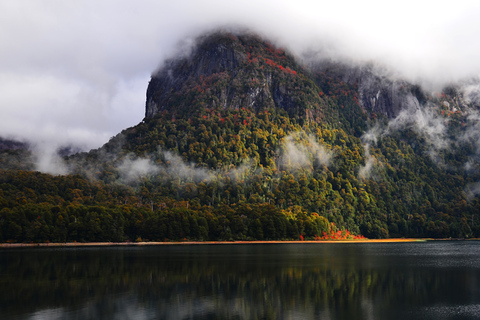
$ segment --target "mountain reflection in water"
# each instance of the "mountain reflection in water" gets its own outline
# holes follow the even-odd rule
[[[181,245],[146,247],[11,249],[0,250],[0,319],[405,319],[477,319],[480,309],[480,242],[464,242],[391,243],[365,244],[301,244]]]

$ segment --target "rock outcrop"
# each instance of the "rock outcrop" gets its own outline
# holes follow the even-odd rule
[[[414,85],[404,80],[388,75],[386,71],[381,69],[377,66],[371,64],[361,65],[350,65],[329,60],[315,62],[312,69],[321,76],[327,75],[337,80],[356,86],[360,106],[369,111],[378,114],[383,114],[389,118],[393,118],[399,114],[401,110],[408,107],[421,105],[427,100],[422,90],[418,85]]]
[[[288,54],[256,36],[250,34],[234,35],[230,33],[216,33],[200,39],[190,56],[169,60],[152,77],[147,90],[146,109],[145,117],[153,117],[165,110],[170,111],[191,113],[200,108],[230,108],[237,109],[245,107],[257,110],[274,107],[282,108],[290,113],[302,112],[305,107],[321,110],[322,101],[309,87],[315,86],[313,82],[303,75],[304,69]]]
[[[145,118],[151,118],[164,111],[193,114],[197,111],[207,108],[229,108],[233,109],[250,108],[257,111],[268,108],[280,108],[292,115],[309,118],[322,119],[325,113],[326,100],[329,96],[335,98],[335,93],[323,92],[322,80],[327,78],[338,87],[346,84],[354,90],[358,105],[368,113],[394,118],[405,108],[422,106],[432,98],[425,94],[420,86],[390,75],[387,71],[374,64],[356,65],[326,60],[316,61],[307,68],[283,50],[277,48],[258,36],[250,34],[235,34],[224,32],[217,32],[200,38],[190,54],[171,59],[153,74],[147,90]],[[458,109],[463,103],[460,93],[451,98]]]

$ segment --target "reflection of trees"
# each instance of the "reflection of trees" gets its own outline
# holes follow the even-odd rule
[[[408,268],[376,266],[375,262],[357,255],[349,256],[348,252],[336,256],[329,251],[311,255],[293,254],[274,250],[275,254],[268,254],[269,250],[259,250],[253,253],[216,247],[214,249],[202,248],[200,252],[186,251],[177,247],[163,248],[159,251],[152,248],[114,249],[31,250],[2,252],[0,280],[2,291],[0,298],[0,318],[6,318],[16,311],[53,309],[86,312],[85,317],[92,315],[113,318],[124,308],[145,309],[158,318],[191,318],[196,314],[207,315],[211,318],[271,318],[280,319],[285,317],[320,318],[359,318],[366,313],[367,304],[378,315],[401,304],[425,306],[445,299],[445,293],[456,290],[460,297],[467,294],[459,288],[468,282],[468,273],[417,267]],[[92,308],[89,314],[85,308]],[[221,254],[214,253],[217,248]]]

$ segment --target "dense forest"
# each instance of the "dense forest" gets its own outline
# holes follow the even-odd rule
[[[56,176],[34,171],[34,156],[25,149],[7,149],[0,152],[0,242],[19,242],[213,240],[305,240],[405,237],[468,238],[480,236],[479,202],[475,196],[479,179],[477,144],[479,134],[475,104],[464,102],[454,86],[434,95],[424,93],[419,86],[401,82],[395,94],[410,104],[391,117],[392,112],[381,112],[367,104],[366,93],[359,81],[349,81],[334,69],[302,65],[286,52],[255,36],[248,35],[214,34],[202,39],[190,59],[173,60],[153,76],[148,88],[146,118],[136,126],[124,130],[99,149],[64,157],[69,174]]]

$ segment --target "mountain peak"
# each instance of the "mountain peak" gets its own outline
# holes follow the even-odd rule
[[[147,90],[146,117],[153,117],[165,110],[183,113],[191,113],[200,108],[207,107],[212,108],[231,109],[250,108],[256,111],[263,109],[275,107],[282,108],[291,114],[306,109],[305,99],[299,99],[308,95],[309,108],[321,109],[321,99],[310,91],[305,89],[304,81],[309,82],[308,86],[315,86],[313,82],[304,76],[305,71],[295,60],[292,56],[256,35],[248,33],[236,34],[225,32],[218,32],[199,38],[195,47],[190,55],[168,61],[152,77]]]

